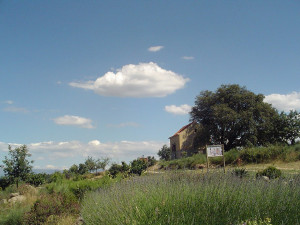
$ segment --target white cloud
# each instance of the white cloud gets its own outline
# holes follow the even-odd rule
[[[156,63],[151,62],[149,63],[141,63],[137,65],[130,64],[124,66],[115,73],[113,72],[108,72],[94,81],[80,82],[73,82],[69,84],[74,87],[81,88],[94,91],[98,94],[105,96],[132,97],[140,98],[143,97],[164,97],[175,92],[175,91],[184,87],[186,83],[190,80],[184,77],[169,70],[166,70],[158,66]]]
[[[8,100],[3,103],[5,103],[10,105],[14,103],[12,100]]]
[[[27,113],[30,111],[24,108],[18,107],[10,106],[3,109],[3,110],[7,112],[20,113]]]
[[[162,50],[160,49],[164,48],[164,46],[152,46],[148,48],[148,51],[152,52],[156,52]]]
[[[141,126],[137,123],[133,122],[123,122],[125,123],[115,124],[108,124],[107,127],[116,128],[131,127],[137,127]]]
[[[292,93],[284,95],[285,94],[272,94],[265,96],[265,97],[264,101],[268,103],[272,104],[272,106],[276,108],[280,111],[284,111],[287,112],[291,110],[300,110],[300,92],[292,92]]]
[[[84,128],[88,128],[90,129],[95,127],[92,124],[92,120],[87,118],[77,116],[67,115],[66,115],[64,116],[53,119],[56,124],[63,125],[71,125],[78,126]]]
[[[110,157],[115,162],[127,161],[128,162],[143,155],[148,156],[156,156],[158,151],[163,145],[168,143],[153,141],[126,141],[102,143],[98,140],[92,140],[87,143],[78,141],[55,142],[51,141],[26,144],[33,157],[29,158],[34,160],[34,167],[41,169],[56,169],[67,168],[74,164],[83,163],[88,156],[92,156],[93,158]],[[8,143],[0,142],[0,155],[7,154],[7,149]],[[20,144],[11,144],[12,148],[20,146]]]
[[[193,60],[195,58],[192,56],[183,56],[182,59],[187,60]]]
[[[184,104],[179,106],[173,105],[165,106],[165,111],[166,111],[173,114],[178,115],[184,115],[188,114],[191,110],[192,107],[190,105]]]

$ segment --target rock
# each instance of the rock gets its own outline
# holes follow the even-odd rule
[[[270,180],[269,177],[265,176],[262,176],[262,179],[266,181],[269,181]]]
[[[0,205],[8,203],[7,202],[7,200],[6,199],[2,199],[1,201],[0,199]]]
[[[21,186],[20,185],[19,190],[21,195],[27,194],[31,194],[33,195],[37,194],[38,190],[34,187],[30,185],[26,184]]]
[[[203,169],[207,167],[203,164],[197,164],[193,167],[196,169]]]
[[[8,200],[8,202],[14,204],[18,202],[22,202],[26,200],[26,197],[23,195],[20,195],[13,197]]]
[[[18,192],[16,193],[12,193],[10,194],[10,198],[12,198],[20,195]]]
[[[84,223],[84,221],[82,217],[80,217],[82,216],[78,217],[75,224],[78,225],[83,225]]]

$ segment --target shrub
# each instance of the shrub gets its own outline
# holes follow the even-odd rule
[[[123,161],[122,160],[122,165],[119,165],[115,163],[112,164],[108,171],[110,176],[113,178],[116,178],[118,173],[122,173],[126,175],[130,170],[130,166],[128,165]]]
[[[27,224],[36,225],[41,224],[46,222],[49,216],[67,214],[78,214],[79,212],[79,204],[76,202],[64,197],[62,194],[58,194],[54,193],[52,195],[48,194],[41,196],[41,198],[36,201],[34,205],[31,209],[30,212],[26,213],[24,217],[24,223]]]
[[[269,167],[263,170],[264,171],[259,171],[256,175],[256,177],[265,176],[269,177],[270,179],[274,179],[280,177],[281,175],[281,170],[278,169],[272,166],[269,166]]]
[[[147,163],[144,160],[136,159],[132,161],[131,164],[130,173],[140,175],[145,171],[147,167]]]
[[[46,180],[46,176],[48,176],[44,173],[36,173],[38,174],[31,173],[33,174],[29,174],[26,180],[26,182],[32,185],[37,186],[44,184]]]
[[[7,212],[4,214],[0,215],[0,224],[3,225],[22,225],[23,223],[22,224],[24,214],[28,209],[25,207],[21,207],[16,205]]]
[[[9,177],[4,176],[2,177],[0,177],[0,186],[3,190],[8,187],[11,183],[9,179],[7,178]]]
[[[232,174],[241,178],[247,176],[248,175],[248,171],[244,168],[235,168],[232,172]]]

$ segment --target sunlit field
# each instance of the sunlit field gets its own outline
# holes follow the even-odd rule
[[[300,224],[300,175],[267,181],[248,176],[241,178],[229,172],[226,175],[221,172],[212,172],[208,174],[202,174],[191,172],[172,172],[131,178],[106,188],[102,188],[95,192],[89,193],[84,199],[82,204],[81,213],[86,224],[198,224],[241,224],[253,222],[260,224]]]

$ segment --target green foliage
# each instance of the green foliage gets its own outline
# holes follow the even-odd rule
[[[182,158],[169,161],[161,161],[160,164],[163,168],[168,169],[194,169],[197,164],[202,164],[206,163],[206,157],[204,154],[200,153],[198,154],[196,154],[190,157]]]
[[[263,147],[244,148],[244,149],[240,151],[240,157],[244,162],[253,163],[259,163],[266,162],[277,159],[284,151],[285,150],[284,146],[274,145],[273,146]]]
[[[82,203],[81,212],[86,225],[97,224],[172,224],[176,225],[183,224],[205,224],[209,225],[222,224],[241,224],[241,221],[246,221],[250,224],[268,224],[266,218],[270,219],[273,224],[298,224],[300,220],[300,180],[295,177],[287,184],[285,179],[278,179],[273,182],[266,182],[259,179],[257,180],[241,179],[230,174],[218,173],[201,174],[189,171],[190,172],[175,172],[136,177],[131,178],[105,189],[100,189],[96,192],[88,194],[84,199]],[[258,223],[263,221],[266,223]]]
[[[47,174],[43,173],[39,173],[35,174],[34,173],[30,173],[29,175],[28,173],[28,176],[26,180],[26,183],[28,183],[35,186],[39,186],[45,183],[46,181]]]
[[[136,159],[131,162],[131,164],[130,173],[139,175],[139,176],[146,170],[147,166],[147,162],[143,161],[145,160],[137,159]]]
[[[85,162],[84,164],[86,165],[87,169],[91,172],[96,169],[96,160],[89,156],[88,157]]]
[[[78,173],[82,175],[88,172],[88,169],[86,165],[81,163],[80,163],[78,167]]]
[[[57,171],[53,173],[50,177],[50,183],[53,182],[62,182],[62,181],[64,178],[64,176],[61,172]]]
[[[11,183],[8,177],[0,177],[0,186],[2,190],[3,190],[8,187]]]
[[[3,225],[21,225],[25,223],[23,223],[23,219],[24,213],[25,213],[29,210],[28,207],[26,207],[18,205],[14,205],[13,207],[8,210],[7,209],[5,213],[0,212],[0,224]]]
[[[55,215],[70,214],[78,214],[79,212],[79,204],[71,199],[66,198],[61,194],[52,193],[50,196],[50,194],[46,194],[40,197],[35,203],[30,212],[26,213],[24,217],[24,224],[38,225],[46,222],[49,216]]]
[[[102,169],[104,171],[106,167],[109,163],[110,162],[110,158],[106,157],[101,157],[103,158],[97,159],[95,162],[95,164],[96,174],[98,169]]]
[[[279,178],[282,175],[281,170],[276,168],[277,167],[270,166],[269,167],[261,171],[257,172],[256,177],[265,176],[266,176],[271,179]]]
[[[103,187],[110,184],[111,182],[110,178],[107,176],[105,176],[100,179],[96,180],[83,180],[76,182],[74,182],[70,183],[69,190],[75,195],[77,199],[82,199],[85,193],[89,191],[95,190],[101,187]]]
[[[282,141],[289,144],[293,144],[292,145],[296,143],[296,139],[300,137],[300,113],[296,112],[298,111],[291,110],[288,115],[283,112],[280,115],[280,120],[277,126],[278,126],[278,129],[281,133]]]
[[[265,218],[263,221],[262,219],[256,220],[249,220],[243,221],[237,225],[272,225],[271,220],[270,218]]]
[[[232,174],[238,177],[242,178],[243,177],[248,176],[248,171],[244,168],[235,168],[232,172]]]
[[[268,104],[263,102],[264,96],[260,94],[257,95],[243,87],[235,84],[233,85],[222,85],[215,92],[207,91],[203,91],[196,97],[195,104],[191,112],[191,120],[197,121],[200,125],[199,133],[202,146],[206,144],[224,144],[226,151],[239,146],[251,146],[264,145],[280,141],[279,133],[276,130],[276,121],[280,120],[278,112]]]
[[[171,159],[171,151],[170,147],[166,146],[168,145],[163,145],[163,147],[159,150],[157,154],[160,158],[160,160],[165,160],[167,161]]]
[[[149,167],[155,165],[157,161],[153,156],[151,157],[152,156],[148,156],[147,159],[147,167]]]
[[[76,164],[74,164],[69,168],[69,172],[77,174],[75,173],[78,173],[79,168],[78,167]]]
[[[225,159],[226,165],[232,164],[253,163],[263,163],[270,162],[274,160],[280,160],[286,162],[290,162],[300,160],[300,143],[292,146],[280,145],[271,145],[267,147],[254,147],[244,148],[240,150],[236,149],[232,149],[226,152],[225,153]],[[205,154],[199,153],[189,157],[168,161],[160,161],[159,163],[163,168],[170,169],[194,169],[195,165],[202,164],[206,163],[206,158]],[[210,158],[210,164],[217,165],[222,165],[223,161],[222,157],[216,157],[214,158]]]
[[[31,164],[34,162],[27,159],[31,156],[26,145],[23,145],[14,149],[12,149],[10,145],[8,146],[9,152],[9,157],[5,156],[5,160],[3,160],[4,165],[5,164],[4,168],[4,172],[6,176],[10,179],[11,182],[15,182],[18,186],[19,181],[25,181],[29,173],[31,172],[32,168]]]
[[[115,163],[112,164],[108,171],[110,176],[113,178],[116,178],[117,176],[117,174],[121,173],[125,175],[125,176],[129,173],[130,169],[130,166],[125,163],[127,162],[122,161],[122,165],[119,165]]]

